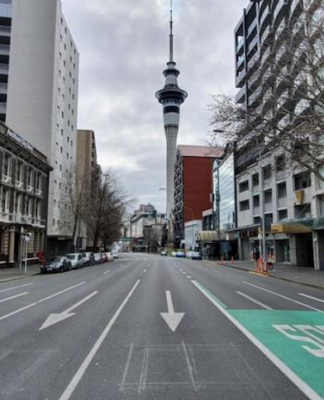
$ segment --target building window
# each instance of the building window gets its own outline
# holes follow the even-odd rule
[[[60,150],[60,152],[63,153],[63,149],[61,145]]]
[[[278,213],[278,219],[279,221],[287,218],[288,217],[288,213],[287,209],[283,210],[279,210]]]
[[[63,119],[64,119],[64,113],[63,110],[61,114]]]
[[[264,181],[270,180],[271,178],[271,166],[270,164],[262,168],[263,172],[263,177]]]
[[[295,190],[298,190],[305,189],[311,186],[311,176],[309,171],[306,171],[299,174],[295,175],[294,176],[294,184]]]
[[[287,196],[287,194],[286,183],[284,182],[277,185],[278,200],[279,199],[288,197]]]
[[[279,172],[283,172],[285,170],[286,166],[285,155],[281,155],[276,158],[276,171]]]
[[[73,147],[73,141],[71,139],[71,147]]]
[[[11,164],[11,157],[7,154],[5,154],[4,159],[4,170],[3,168],[4,175],[9,176],[10,176]]]
[[[259,174],[257,173],[253,175],[252,176],[252,181],[253,187],[255,187],[259,185]]]
[[[264,193],[264,198],[265,204],[272,204],[272,190],[266,190]]]
[[[2,192],[1,205],[1,209],[4,214],[7,210],[8,198],[8,191],[6,189],[2,188]]]
[[[249,182],[247,179],[246,181],[239,183],[239,192],[241,193],[249,190]]]
[[[62,128],[61,131],[61,136],[63,136],[64,132]]]
[[[62,171],[62,165],[60,163],[60,171]]]
[[[67,142],[69,143],[70,139],[69,140],[69,135],[67,138]]]
[[[253,223],[256,224],[261,224],[261,219],[258,215],[258,217],[254,217],[253,219]]]
[[[259,195],[255,196],[253,198],[253,207],[256,208],[260,206],[260,199]]]
[[[311,212],[311,208],[310,204],[306,204],[301,205],[298,205],[294,206],[294,217],[297,218],[311,218],[312,216]]]
[[[66,154],[67,158],[68,160],[69,158],[69,153]]]
[[[66,66],[66,61],[64,59],[63,64],[65,68]]]
[[[244,200],[246,201],[242,201],[239,203],[240,207],[240,211],[244,211],[249,210],[250,206],[249,205],[249,200]]]

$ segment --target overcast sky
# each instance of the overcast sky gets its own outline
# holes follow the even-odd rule
[[[158,190],[166,186],[166,164],[165,160],[166,144],[162,118],[162,107],[155,98],[155,92],[164,86],[163,71],[168,60],[169,10],[169,0],[62,0],[64,13],[80,54],[78,129],[91,129],[95,131],[99,162],[104,169],[112,168],[117,171],[125,188],[140,203],[151,203],[164,213],[166,192]],[[249,0],[174,0],[174,12],[175,60],[181,73],[178,80],[180,87],[187,91],[189,96],[181,108],[180,126],[177,144],[189,144],[204,145],[207,134],[211,131],[207,107],[211,100],[211,95],[221,92],[235,94],[234,75],[234,29]]]

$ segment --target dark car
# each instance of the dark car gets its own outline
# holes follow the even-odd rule
[[[56,272],[61,272],[70,271],[72,267],[71,263],[72,262],[65,257],[57,257],[50,260],[46,262],[45,261],[45,265],[41,267],[41,273]]]

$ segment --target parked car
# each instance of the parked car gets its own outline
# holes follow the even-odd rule
[[[184,258],[185,257],[185,253],[181,251],[177,251],[179,252],[176,252],[175,257],[180,258]]]
[[[118,259],[118,251],[112,251],[112,254],[114,259]]]
[[[71,262],[68,258],[64,257],[55,257],[45,262],[45,265],[42,265],[40,271],[41,273],[56,272],[62,272],[69,271],[73,268]]]
[[[108,254],[106,252],[102,252],[100,253],[102,258],[102,262],[107,262],[109,261]]]
[[[104,262],[103,259],[102,253],[95,253],[94,256],[94,260],[95,264],[100,264]]]
[[[168,254],[166,250],[162,250],[160,254],[162,256],[167,256]]]
[[[186,257],[191,259],[194,260],[202,260],[202,257],[200,253],[195,251],[189,251],[188,253],[187,251]]]
[[[83,258],[81,253],[71,253],[66,256],[69,260],[70,260],[72,265],[72,269],[84,268],[84,263]]]
[[[112,252],[109,252],[105,253],[107,256],[108,261],[113,261],[114,259],[113,253]]]
[[[82,253],[83,260],[84,264],[84,266],[87,266],[94,265],[94,254],[91,252],[85,252],[87,253]]]

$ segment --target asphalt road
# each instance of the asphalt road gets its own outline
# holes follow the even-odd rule
[[[0,400],[65,400],[150,399],[154,400],[209,399],[274,399],[279,400],[324,399],[324,295],[323,291],[257,275],[204,261],[195,261],[141,254],[120,254],[119,260],[62,274],[36,276],[26,279],[0,284]]]

